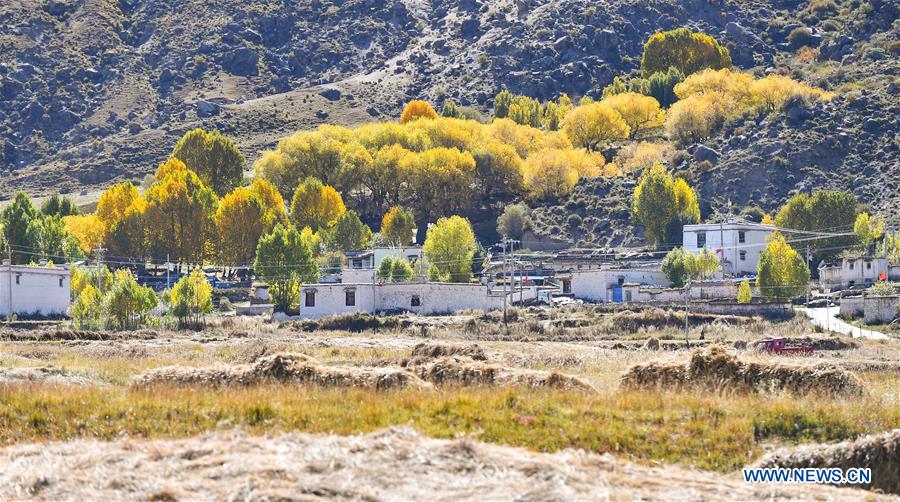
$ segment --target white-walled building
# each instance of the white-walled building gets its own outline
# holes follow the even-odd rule
[[[833,262],[823,262],[818,266],[820,286],[827,289],[845,289],[855,286],[868,286],[878,281],[880,277],[885,277],[889,280],[900,281],[900,266],[890,266],[887,258],[879,257],[865,256],[852,259],[839,259]]]
[[[301,286],[300,317],[314,319],[333,315],[359,312],[373,314],[379,312],[405,311],[423,314],[433,314],[450,313],[462,310],[473,310],[488,311],[503,308],[503,293],[494,292],[483,284],[431,283],[418,282],[377,284],[369,282],[366,283],[314,284]]]
[[[376,247],[370,250],[352,251],[345,253],[347,264],[341,271],[341,283],[366,283],[375,282],[375,272],[385,258],[402,258],[414,265],[424,262],[424,255],[421,246],[409,246],[405,247]]]
[[[597,302],[619,302],[626,301],[623,287],[627,285],[637,285],[661,287],[668,287],[671,283],[660,269],[659,264],[642,267],[626,268],[616,268],[605,266],[599,269],[572,271],[569,278],[558,274],[557,279],[562,283],[562,292],[566,294],[570,293],[576,298]]]
[[[68,265],[40,266],[10,265],[8,260],[4,260],[0,270],[0,316],[9,317],[11,312],[20,317],[33,316],[57,316],[66,315],[70,305],[70,277]]]
[[[704,248],[714,251],[722,261],[724,273],[734,275],[755,274],[760,255],[767,245],[767,239],[776,228],[771,225],[740,221],[729,221],[722,223],[714,223],[687,225],[683,226],[683,246],[686,251],[697,253]]]

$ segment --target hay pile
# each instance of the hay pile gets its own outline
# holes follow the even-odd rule
[[[745,392],[773,392],[786,391],[796,395],[818,394],[831,395],[857,396],[865,394],[865,387],[861,380],[854,374],[839,368],[827,366],[793,366],[764,362],[743,361],[722,347],[715,346],[694,351],[687,365],[675,363],[651,363],[635,365],[622,375],[620,382],[623,387],[634,389],[684,389],[699,388],[715,390]]]
[[[489,386],[512,387],[516,386],[533,387],[543,387],[566,390],[577,390],[596,394],[596,389],[587,382],[577,377],[556,372],[512,368],[459,358],[446,357],[413,366],[411,370],[422,379],[437,385],[470,386]]]
[[[872,473],[872,483],[864,488],[875,489],[888,493],[900,495],[900,428],[880,434],[866,436],[859,439],[828,445],[812,445],[778,450],[763,457],[754,467],[812,468],[870,468]]]
[[[314,359],[302,354],[280,353],[259,358],[252,364],[228,365],[215,365],[207,367],[195,368],[176,366],[152,370],[136,378],[132,385],[140,387],[161,384],[212,386],[225,385],[255,385],[267,383],[288,383],[300,385],[311,385],[327,387],[360,387],[380,390],[409,387],[424,389],[431,386],[408,371],[399,369],[381,368],[331,367],[321,365]]]
[[[11,368],[6,368],[0,367],[0,385],[33,384],[68,385],[95,385],[99,382],[81,376],[69,374],[61,368],[54,366],[45,366],[43,367]]]
[[[878,496],[858,490],[825,486],[769,485],[748,484],[736,476],[667,467],[661,468],[639,465],[607,455],[570,451],[548,454],[465,439],[445,440],[427,438],[407,428],[395,428],[357,436],[335,436],[295,433],[259,435],[221,431],[187,439],[169,440],[118,439],[113,441],[80,440],[67,442],[21,444],[0,448],[0,500],[430,500],[436,501],[469,500],[810,500],[854,501]]]
[[[455,345],[436,343],[419,343],[413,347],[412,351],[409,357],[401,361],[401,366],[406,367],[410,367],[428,363],[436,359],[450,357],[463,358],[474,361],[487,361],[488,357],[482,348],[478,344],[464,345]]]

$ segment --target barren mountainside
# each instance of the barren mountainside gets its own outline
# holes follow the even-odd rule
[[[615,76],[638,69],[643,42],[657,30],[686,26],[712,34],[729,47],[736,66],[759,71],[787,66],[794,77],[839,93],[834,101],[774,118],[762,116],[730,127],[708,142],[715,155],[697,156],[692,146],[676,168],[699,188],[703,215],[757,203],[769,212],[798,189],[851,188],[863,201],[896,218],[900,209],[900,144],[896,4],[880,0],[796,1],[611,0],[602,2],[579,0],[370,0],[328,1],[13,0],[0,6],[0,196],[7,197],[17,188],[36,194],[95,191],[123,179],[141,179],[165,159],[179,137],[193,127],[215,128],[234,138],[246,156],[248,170],[261,152],[287,133],[328,122],[348,124],[396,117],[404,102],[417,97],[439,104],[446,96],[488,113],[493,96],[502,88],[548,100],[562,93],[597,95]],[[540,210],[537,232],[595,244],[628,244],[642,238],[626,225],[630,179],[584,181],[568,201]],[[797,57],[798,41],[789,35],[804,25],[813,30],[804,43],[818,49],[812,60]]]

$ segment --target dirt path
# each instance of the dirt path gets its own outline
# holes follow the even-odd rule
[[[850,489],[815,486],[746,484],[738,477],[672,468],[653,468],[640,466],[605,455],[568,451],[550,455],[467,440],[439,440],[426,438],[409,429],[396,428],[360,436],[343,437],[295,433],[261,437],[222,432],[184,440],[135,441],[126,439],[113,442],[82,441],[11,446],[0,450],[0,500],[36,499],[45,500],[253,500],[268,499],[291,500],[602,500],[879,500],[878,494]]]

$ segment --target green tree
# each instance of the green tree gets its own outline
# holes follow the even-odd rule
[[[386,257],[381,262],[376,272],[376,276],[381,282],[385,283],[392,282],[396,283],[403,282],[408,282],[412,279],[414,272],[412,265],[407,260],[400,258]]]
[[[319,276],[318,269],[309,245],[295,228],[277,224],[272,231],[261,238],[257,246],[254,267],[255,274],[269,284],[269,291],[277,310],[288,311],[298,304],[301,283],[315,283]]]
[[[750,284],[748,279],[744,279],[740,284],[737,299],[738,303],[745,304],[749,304],[752,300],[752,294]]]
[[[513,94],[506,90],[503,90],[495,96],[494,103],[494,118],[505,118],[509,115],[509,110],[513,100]]]
[[[113,275],[113,280],[104,300],[104,311],[109,315],[111,323],[115,328],[122,329],[135,328],[140,325],[147,313],[157,306],[158,298],[153,289],[138,284],[130,269],[119,269]]]
[[[612,96],[628,92],[628,87],[624,81],[618,76],[614,76],[613,81],[603,89],[602,94],[602,98],[606,98]]]
[[[58,195],[53,195],[45,200],[44,201],[41,206],[41,212],[47,216],[55,216],[64,217],[79,214],[78,208],[74,204],[68,197],[62,197]]]
[[[340,216],[332,229],[328,230],[328,247],[332,250],[337,250],[346,251],[367,249],[371,243],[373,233],[369,227],[363,223],[355,212],[351,210],[344,213]]]
[[[703,281],[711,278],[714,273],[721,269],[721,262],[714,252],[708,249],[704,248],[697,253],[688,253],[685,260],[685,269],[690,278],[694,280]]]
[[[71,309],[71,316],[76,327],[82,328],[86,327],[95,328],[100,327],[100,320],[102,315],[103,305],[103,300],[96,287],[89,283],[85,283],[75,296]]]
[[[815,262],[836,256],[842,251],[857,244],[859,239],[849,231],[855,226],[859,206],[855,197],[851,192],[829,191],[818,191],[812,196],[800,194],[791,198],[779,211],[775,220],[776,226],[799,232],[787,232],[790,239],[815,237],[815,233],[844,234],[831,237],[821,236],[803,243],[809,245],[815,257]]]
[[[213,310],[212,295],[212,289],[201,268],[195,268],[191,273],[181,278],[172,288],[167,295],[171,312],[178,319],[180,326],[197,327],[202,326],[205,315]]]
[[[757,271],[757,286],[766,299],[772,301],[783,301],[804,292],[810,279],[810,272],[804,260],[786,241],[781,233],[776,231],[772,234],[766,247],[760,256]]]
[[[459,108],[453,100],[447,99],[443,103],[441,114],[443,117],[458,118],[462,118],[462,114]]]
[[[243,177],[243,170],[244,158],[234,142],[217,131],[208,132],[198,128],[185,134],[176,145],[170,157],[181,160],[187,167],[197,173],[201,180],[218,195],[223,195],[241,184]]]
[[[685,80],[685,74],[672,65],[668,70],[664,72],[660,71],[653,73],[647,80],[647,94],[656,99],[663,108],[667,108],[678,101],[678,97],[675,93],[674,89],[677,84]]]
[[[413,236],[413,231],[416,225],[413,213],[398,206],[394,206],[382,217],[381,234],[382,241],[391,246],[405,246],[411,243]]]
[[[655,73],[667,71],[669,67],[674,67],[686,75],[691,74],[706,68],[720,69],[725,68],[730,68],[732,63],[728,49],[720,45],[714,38],[702,33],[695,33],[687,28],[679,28],[674,30],[657,33],[651,36],[644,46],[641,64],[641,70],[643,78],[648,78]]]
[[[689,254],[681,247],[676,247],[667,253],[662,262],[661,269],[667,278],[672,284],[673,287],[680,288],[686,284],[688,276],[686,261]]]
[[[470,281],[472,274],[472,261],[476,247],[475,236],[470,223],[467,219],[455,215],[448,218],[441,218],[428,230],[423,250],[431,266],[439,273],[442,278],[446,277],[451,282],[465,283]]]
[[[634,191],[633,204],[633,211],[636,221],[644,227],[646,240],[651,244],[659,246],[664,243],[670,223],[677,214],[677,204],[672,176],[665,169],[661,164],[657,164],[650,169],[645,171]]]
[[[525,203],[517,203],[506,207],[500,216],[497,221],[497,230],[500,235],[509,238],[517,240],[521,240],[524,233],[532,225],[531,214],[531,210]]]
[[[4,240],[12,249],[12,264],[28,263],[32,259],[33,243],[30,239],[28,227],[38,214],[26,193],[21,191],[16,193],[15,197],[12,203],[4,208],[0,220],[4,233]]]
[[[33,248],[33,252],[37,254],[36,258],[59,262],[66,261],[66,245],[67,235],[62,218],[58,216],[36,215],[29,223],[27,229],[27,236]]]

